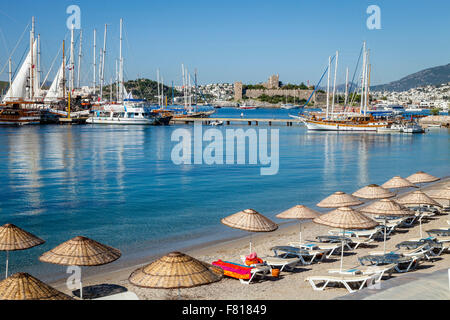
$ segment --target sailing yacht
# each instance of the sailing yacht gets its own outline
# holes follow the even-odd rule
[[[361,95],[361,104],[360,113],[334,113],[334,109],[336,88],[336,81],[338,65],[339,52],[337,52],[335,57],[336,61],[334,79],[334,87],[333,91],[331,111],[330,110],[330,102],[329,98],[330,94],[330,75],[332,58],[330,56],[327,70],[328,74],[327,97],[327,107],[325,117],[322,117],[318,115],[313,115],[309,117],[300,115],[301,116],[290,116],[299,119],[307,126],[308,130],[331,131],[371,131],[375,132],[380,128],[384,128],[389,125],[389,121],[383,121],[375,120],[371,114],[368,114],[368,100],[369,96],[368,92],[370,85],[370,66],[368,62],[369,57],[365,42],[363,43],[363,65],[362,72]],[[346,90],[346,96],[349,94]],[[345,88],[349,88],[347,84]]]
[[[145,100],[134,99],[131,93],[128,93],[125,87],[123,78],[124,72],[122,49],[123,19],[121,19],[120,22],[120,67],[118,76],[119,80],[118,98],[119,102],[100,104],[100,110],[94,111],[94,116],[89,117],[86,121],[86,123],[93,124],[105,124],[128,125],[151,125],[158,124],[158,120],[163,116],[157,113],[153,113],[150,107]],[[102,60],[102,64],[104,65],[104,60]]]
[[[37,65],[38,57],[38,40],[34,37],[35,21],[33,16],[32,23],[30,41],[29,51],[26,57],[14,79],[10,79],[10,85],[6,94],[3,99],[3,102],[0,106],[0,125],[17,125],[40,124],[41,113],[38,107],[42,94],[40,86],[39,73],[39,65]],[[10,73],[12,75],[11,66],[10,62]]]

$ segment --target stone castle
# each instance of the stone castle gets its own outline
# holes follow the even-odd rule
[[[283,96],[294,97],[300,100],[306,100],[310,97],[313,92],[312,89],[305,90],[299,89],[284,89],[280,86],[279,75],[272,75],[266,83],[261,85],[265,88],[257,89],[250,89],[244,90],[244,86],[242,82],[235,82],[234,87],[234,95],[235,101],[241,101],[244,96],[252,99],[256,99],[263,95],[272,96]],[[312,99],[312,101],[316,102],[316,100],[320,94],[315,93]]]

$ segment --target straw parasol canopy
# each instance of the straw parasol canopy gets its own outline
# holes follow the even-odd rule
[[[371,229],[377,226],[378,223],[356,210],[347,207],[343,207],[337,209],[318,218],[314,219],[315,223],[345,230],[353,229],[358,230],[362,230]]]
[[[277,218],[282,219],[294,219],[303,220],[314,219],[320,216],[320,213],[307,207],[303,205],[298,205],[281,213],[276,216]],[[302,227],[300,223],[300,243],[302,243]]]
[[[43,254],[39,259],[42,262],[68,266],[98,266],[110,263],[120,258],[121,254],[119,250],[95,241],[85,237],[76,237]]]
[[[386,252],[387,230],[387,223],[386,216],[400,216],[398,217],[406,216],[410,216],[414,215],[414,212],[402,205],[392,200],[388,199],[384,199],[373,203],[365,207],[360,209],[360,211],[366,214],[377,215],[385,216],[384,225],[384,252]]]
[[[314,219],[315,223],[344,230],[354,229],[358,229],[362,230],[367,229],[371,229],[377,226],[378,223],[364,215],[358,211],[351,208],[346,207],[342,207],[337,209],[318,218]],[[342,240],[341,257],[341,261],[340,270],[342,271],[343,266],[344,250],[344,239]]]
[[[30,275],[26,273],[17,273],[0,282],[0,300],[74,300],[71,297],[51,287]]]
[[[252,232],[272,232],[278,229],[278,225],[274,222],[269,219],[256,211],[252,209],[246,209],[248,210],[241,211],[228,217],[221,220],[222,223],[227,226],[236,229]],[[250,253],[252,253],[252,240],[250,237]]]
[[[282,219],[314,219],[320,216],[320,213],[303,205],[298,205],[281,213],[276,216],[277,218]]]
[[[0,228],[0,251],[15,251],[28,249],[45,243],[45,241],[26,231],[12,224],[6,224]]]
[[[13,251],[24,250],[32,248],[45,243],[45,241],[26,231],[12,224],[6,224],[0,228],[0,251],[6,251],[6,274],[5,278],[9,277],[8,276],[9,256],[9,251]]]
[[[440,178],[435,177],[422,171],[420,171],[416,173],[407,178],[408,181],[415,184],[430,183],[435,182],[440,180]]]
[[[447,188],[439,190],[439,191],[435,193],[430,197],[437,199],[446,200],[450,200],[450,186],[447,187]]]
[[[438,192],[433,194],[431,197],[435,199],[446,200],[448,200],[449,201],[449,205],[450,207],[450,186],[447,186],[447,188],[439,190]]]
[[[43,262],[67,266],[98,266],[110,263],[120,258],[121,254],[119,250],[88,238],[79,236],[61,244],[53,249],[45,253],[39,257],[39,260]],[[83,299],[83,288],[81,278],[79,279],[80,289],[80,298]]]
[[[414,192],[409,194],[397,200],[398,203],[405,205],[428,205],[442,207],[440,204],[421,191],[416,191]]]
[[[395,201],[388,199],[383,199],[373,203],[365,207],[360,209],[360,212],[367,214],[379,215],[386,216],[410,216],[415,214],[411,210],[400,204]]]
[[[248,210],[241,211],[228,217],[221,220],[222,223],[227,226],[233,228],[251,232],[270,232],[274,231],[278,229],[278,225],[274,222],[269,219],[256,211],[252,209],[246,209]]]
[[[364,199],[383,199],[395,197],[395,194],[386,189],[375,184],[374,184],[367,186],[353,193],[353,196]]]
[[[321,201],[317,206],[321,208],[340,208],[345,207],[358,206],[363,204],[363,202],[359,200],[359,199],[352,195],[347,194],[343,192],[337,192],[332,195]]]
[[[403,178],[399,176],[395,176],[397,177],[394,177],[382,185],[383,188],[388,189],[393,189],[412,188],[416,188],[418,187],[406,179]]]
[[[223,276],[223,271],[219,268],[213,266],[195,259],[189,256],[179,252],[173,252],[148,265],[134,271],[129,278],[129,282],[134,285],[139,287],[161,289],[172,289],[189,288],[213,283],[221,280]]]

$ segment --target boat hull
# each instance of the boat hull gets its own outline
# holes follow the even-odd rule
[[[116,125],[152,125],[156,123],[156,118],[150,119],[135,119],[113,118],[99,118],[93,117],[86,120],[86,123],[91,124],[95,124]]]
[[[354,124],[340,124],[320,122],[316,122],[304,120],[305,125],[307,126],[308,130],[317,131],[349,131],[372,132],[376,132],[379,128],[383,128],[387,126],[383,125],[376,125]]]

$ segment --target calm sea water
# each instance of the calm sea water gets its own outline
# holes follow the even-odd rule
[[[280,174],[273,176],[260,176],[260,165],[177,166],[172,163],[170,155],[175,142],[171,142],[171,132],[180,127],[192,130],[192,126],[145,127],[137,126],[87,126],[58,126],[0,127],[0,224],[13,223],[39,236],[47,241],[44,245],[27,251],[11,253],[11,272],[26,271],[45,279],[56,273],[64,275],[63,268],[41,263],[37,259],[40,254],[77,235],[83,235],[118,248],[123,252],[122,263],[148,255],[157,254],[212,240],[245,234],[220,225],[220,219],[243,209],[253,208],[273,219],[281,211],[297,204],[313,206],[323,198],[338,190],[351,192],[370,183],[382,183],[395,175],[407,176],[421,169],[440,177],[450,175],[450,137],[448,129],[435,129],[424,135],[315,132],[309,132],[302,126],[276,126],[271,128],[280,129]],[[295,111],[278,110],[244,111],[244,117],[287,117]],[[217,115],[240,117],[241,111],[222,108]],[[0,252],[0,264],[5,263],[5,254]],[[240,126],[224,126],[217,129],[224,130]]]

